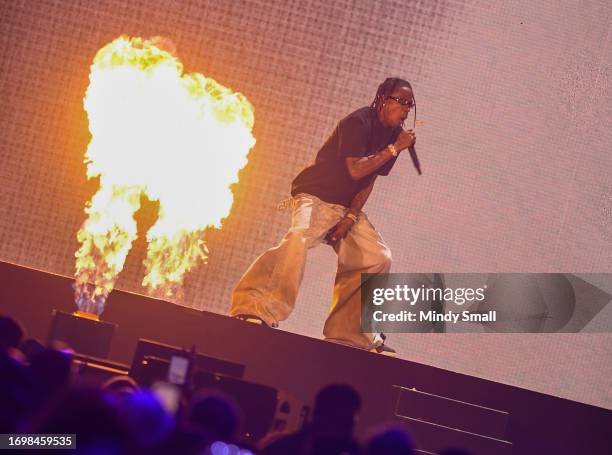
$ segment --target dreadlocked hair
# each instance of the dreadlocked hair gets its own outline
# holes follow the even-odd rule
[[[415,122],[416,120],[416,101],[414,97],[414,92],[410,83],[404,79],[393,77],[385,79],[385,81],[379,85],[377,90],[376,95],[372,103],[371,102],[371,107],[375,109],[376,113],[381,108],[383,104],[386,100],[393,92],[395,90],[400,87],[408,87],[411,91],[412,95],[412,99],[414,106],[414,110]]]

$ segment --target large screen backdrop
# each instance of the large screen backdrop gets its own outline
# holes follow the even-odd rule
[[[609,2],[477,1],[191,1],[2,1],[0,59],[1,89],[0,182],[0,259],[68,276],[73,276],[76,233],[85,218],[84,204],[97,190],[97,180],[86,181],[83,156],[90,138],[83,102],[90,65],[97,50],[121,34],[146,37],[161,35],[173,40],[187,71],[198,71],[247,96],[255,108],[255,146],[234,190],[234,205],[221,230],[208,232],[209,262],[187,275],[183,305],[220,313],[228,311],[231,289],[255,257],[280,240],[289,224],[289,213],[276,211],[277,202],[287,196],[292,178],[313,156],[342,116],[371,102],[378,84],[388,76],[401,76],[413,82],[418,108],[417,146],[424,173],[418,177],[407,156],[402,156],[389,177],[379,179],[365,210],[393,251],[393,272],[611,272],[612,194],[610,33],[611,13]],[[404,358],[611,408],[612,344],[610,334],[538,334],[391,335],[390,340]],[[335,267],[335,253],[327,246],[312,250],[296,310],[281,328],[319,338],[329,305]],[[138,213],[139,233],[116,287],[141,294],[146,243],[143,236],[156,218],[157,205],[147,202]]]

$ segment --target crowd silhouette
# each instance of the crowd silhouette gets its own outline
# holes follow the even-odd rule
[[[233,399],[218,391],[205,389],[180,397],[177,408],[171,411],[153,388],[143,388],[130,376],[115,376],[100,385],[92,385],[76,374],[72,351],[47,346],[33,339],[24,339],[24,330],[18,322],[7,316],[0,316],[0,434],[76,434],[77,449],[66,449],[64,453],[94,455],[184,455],[410,455],[419,453],[411,436],[405,428],[397,425],[385,426],[373,430],[367,438],[359,441],[354,432],[361,405],[361,396],[348,384],[331,384],[320,390],[316,397],[311,416],[301,429],[291,434],[271,433],[256,443],[245,442],[241,434],[242,410]],[[470,455],[466,450],[449,449],[439,454],[450,455]],[[63,452],[55,448],[54,453]]]

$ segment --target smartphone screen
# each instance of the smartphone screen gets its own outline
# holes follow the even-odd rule
[[[178,385],[184,385],[186,380],[189,366],[189,359],[184,357],[178,356],[172,356],[170,362],[168,373],[168,382]]]

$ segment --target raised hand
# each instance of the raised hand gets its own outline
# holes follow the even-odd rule
[[[412,129],[402,130],[402,131],[394,144],[397,151],[400,151],[414,145],[416,141],[416,137],[414,132]]]

